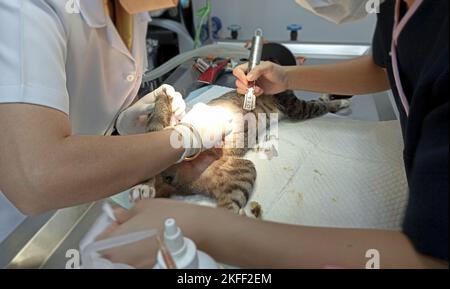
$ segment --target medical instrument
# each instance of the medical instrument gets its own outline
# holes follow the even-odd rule
[[[175,69],[182,64],[195,58],[201,57],[205,58],[210,56],[226,58],[244,58],[248,57],[248,50],[242,46],[238,46],[230,44],[215,44],[211,45],[207,45],[197,49],[184,53],[182,53],[173,58],[152,71],[150,71],[143,76],[143,86],[147,86]]]
[[[202,58],[198,58],[195,63],[194,66],[194,68],[198,70],[199,72],[204,73],[212,66],[206,61]]]
[[[194,41],[193,39],[184,25],[178,22],[168,19],[162,19],[154,18],[150,23],[151,26],[164,28],[177,34],[178,42],[178,46],[180,53],[184,53],[190,51],[194,48]]]
[[[262,29],[257,29],[253,38],[249,62],[248,73],[252,71],[255,67],[259,65],[261,61],[263,46],[263,33]],[[255,93],[256,85],[256,81],[251,83],[249,88],[244,98],[244,104],[243,108],[248,111],[253,111],[256,106],[256,98]]]
[[[225,59],[227,60],[222,60],[216,63],[213,63],[207,70],[203,72],[201,76],[199,77],[198,82],[204,83],[209,85],[214,84],[215,80],[224,72],[227,66],[230,61],[229,59]]]
[[[179,269],[219,269],[217,264],[210,256],[203,252],[198,250],[195,244],[192,240],[185,238],[181,230],[177,225],[174,219],[167,219],[164,224],[164,243],[160,240],[163,245],[157,253],[157,263],[154,267],[154,269],[169,269],[173,266]],[[165,257],[167,257],[171,255],[172,261],[167,261]],[[164,253],[162,250],[168,250]]]

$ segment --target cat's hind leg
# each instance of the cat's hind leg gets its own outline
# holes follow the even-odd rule
[[[218,203],[218,207],[225,208],[236,214],[240,213],[241,209],[245,207],[253,190],[256,179],[256,170],[254,164],[250,161],[242,159],[228,158],[226,162],[222,164],[217,173],[217,181],[212,191],[212,196],[216,198]]]

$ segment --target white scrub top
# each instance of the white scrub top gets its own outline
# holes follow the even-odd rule
[[[134,22],[134,40],[131,53],[123,42],[114,25],[105,12],[102,0],[0,0],[0,103],[23,103],[40,105],[58,110],[68,115],[74,134],[93,135],[104,135],[112,132],[116,118],[121,111],[130,105],[137,94],[146,66],[146,36],[149,19],[148,13],[136,14]],[[2,238],[2,232],[8,231],[3,222],[6,210],[18,216],[18,211],[2,197],[0,201],[1,214],[0,223],[0,242]],[[75,1],[76,9],[67,9],[72,7],[66,3]]]

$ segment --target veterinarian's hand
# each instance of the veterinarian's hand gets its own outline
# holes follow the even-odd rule
[[[248,68],[248,64],[244,64],[239,66],[234,69],[233,74],[237,78],[236,85],[238,93],[242,94],[246,93],[249,87],[249,82],[257,81],[257,84],[255,92],[256,96],[262,95],[263,93],[268,94],[275,94],[283,92],[288,89],[288,79],[286,75],[286,68],[278,65],[271,62],[261,62],[261,64],[254,68],[250,73],[246,74]]]
[[[123,209],[117,209],[115,212],[117,223],[114,224],[96,239],[100,240],[145,230],[158,229],[162,234],[164,225],[164,221],[169,218],[174,218],[186,237],[192,239],[199,246],[203,240],[201,229],[202,230],[204,219],[214,220],[214,214],[218,213],[213,209],[200,207],[200,206],[189,204],[183,202],[165,199],[140,200],[130,212]],[[127,245],[103,252],[104,257],[116,263],[124,263],[137,268],[152,268],[156,262],[156,254],[158,250],[156,238],[151,238],[132,244]]]
[[[202,142],[204,150],[212,148],[223,140],[225,136],[229,135],[232,131],[233,128],[232,123],[233,117],[232,113],[227,111],[225,108],[213,106],[209,106],[199,102],[181,121],[181,122],[192,126],[196,131]],[[194,143],[194,148],[199,148],[198,143]],[[194,141],[198,141],[194,135]]]
[[[142,98],[119,115],[116,125],[116,127],[120,135],[128,135],[145,133],[145,128],[147,117],[154,109],[155,103],[160,96],[167,95],[172,99],[172,109],[176,118],[180,120],[185,114],[186,105],[181,94],[175,90],[171,85],[162,85],[162,86]]]

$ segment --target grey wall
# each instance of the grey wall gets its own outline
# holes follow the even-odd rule
[[[336,25],[321,18],[304,9],[292,0],[212,0],[213,8],[213,16],[217,16],[221,18],[224,25],[224,36],[228,37],[229,33],[226,28],[231,24],[238,24],[243,26],[240,39],[250,39],[255,29],[259,27],[263,29],[266,37],[272,41],[284,41],[289,40],[290,33],[285,28],[292,23],[296,23],[301,24],[304,28],[300,35],[301,40],[308,42],[326,42],[349,43],[371,43],[374,28],[377,18],[373,15],[363,20],[350,24]],[[193,0],[194,6],[196,10],[204,4],[206,0]]]

